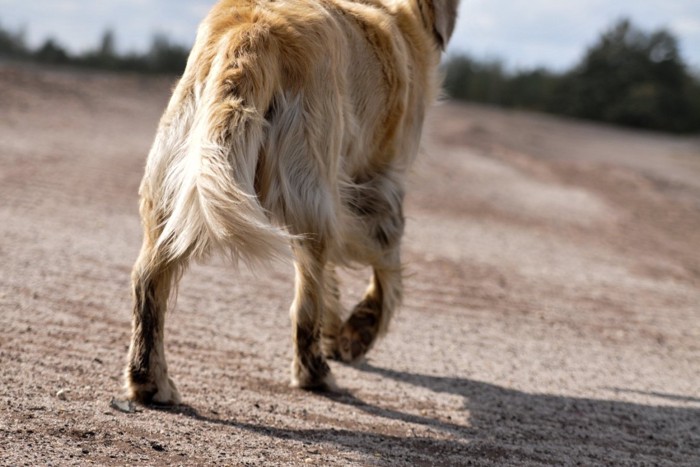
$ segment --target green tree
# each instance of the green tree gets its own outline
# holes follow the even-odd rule
[[[581,63],[564,78],[569,91],[564,111],[575,116],[631,126],[677,131],[687,131],[692,129],[694,119],[690,96],[694,79],[689,73],[680,55],[677,39],[667,31],[663,30],[647,33],[635,28],[629,20],[622,20],[605,33],[587,52]]]
[[[25,31],[21,29],[16,31],[6,30],[0,26],[0,56],[3,56],[15,58],[23,58],[29,55],[29,51],[26,45],[25,36]]]
[[[116,38],[114,32],[110,30],[106,30],[103,34],[99,44],[96,48],[87,52],[76,58],[77,64],[87,67],[114,70],[122,69],[121,65],[121,61],[116,51]]]
[[[114,33],[112,30],[108,30],[103,33],[99,50],[99,55],[103,57],[107,57],[112,58],[116,56],[116,47],[115,45],[116,41]]]
[[[173,44],[165,35],[158,34],[154,36],[150,50],[146,58],[150,69],[154,71],[170,73],[182,73],[186,65],[189,52],[187,48]]]
[[[69,63],[70,57],[66,51],[56,40],[49,38],[33,53],[33,58],[42,63],[57,64],[64,64]]]
[[[680,54],[677,39],[667,30],[648,32],[638,29],[629,20],[621,20],[604,33],[587,51],[582,61],[569,72],[559,74],[540,69],[507,73],[498,61],[481,62],[465,56],[450,57],[445,66],[445,89],[451,97],[478,102],[543,111],[630,126],[678,132],[700,131],[700,80],[689,71]]]
[[[477,61],[463,55],[451,57],[445,67],[445,77],[444,86],[447,93],[454,98],[498,105],[504,105],[506,97],[506,76],[501,62],[495,60],[489,61]]]

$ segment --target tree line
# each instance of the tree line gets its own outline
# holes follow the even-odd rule
[[[71,53],[55,39],[49,38],[36,48],[31,48],[27,45],[23,31],[13,31],[0,27],[0,56],[14,60],[35,62],[56,65],[68,65],[80,67],[113,71],[123,71],[143,73],[180,73],[184,70],[190,49],[171,42],[166,35],[159,34],[155,35],[148,50],[141,53],[136,52],[121,54],[116,49],[116,41],[114,33],[110,30],[104,33],[98,46],[83,53],[77,54]]]
[[[700,80],[682,59],[676,37],[664,29],[649,32],[639,29],[628,20],[621,20],[606,31],[589,47],[581,61],[570,70],[558,73],[542,68],[515,72],[507,71],[500,61],[478,60],[464,55],[450,56],[444,64],[446,93],[452,98],[513,108],[532,110],[641,128],[675,132],[700,132]],[[22,31],[11,31],[0,27],[0,57],[44,63],[110,70],[149,73],[182,73],[190,50],[172,42],[165,35],[155,35],[147,52],[119,54],[115,46],[115,34],[110,31],[105,32],[97,47],[80,54],[72,54],[57,41],[50,38],[36,48],[28,48]]]
[[[678,41],[671,33],[663,29],[649,32],[639,29],[628,20],[621,20],[606,31],[588,49],[579,63],[566,72],[556,73],[542,68],[508,73],[500,61],[481,61],[462,55],[450,57],[445,65],[445,89],[452,98],[496,105],[506,107],[533,110],[633,127],[675,132],[698,132],[700,128],[700,80],[689,68],[680,55]]]

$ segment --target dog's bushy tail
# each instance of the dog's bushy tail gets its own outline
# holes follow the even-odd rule
[[[167,168],[163,183],[163,193],[168,206],[158,244],[172,260],[181,257],[201,257],[213,247],[220,247],[229,252],[235,260],[242,259],[249,262],[289,256],[289,240],[293,237],[279,226],[274,226],[256,194],[255,185],[256,170],[265,132],[265,112],[272,98],[271,83],[278,70],[264,69],[263,65],[241,60],[236,64],[228,64],[214,57],[211,70],[202,83],[192,79],[192,90],[188,92],[190,117],[181,119],[185,127],[172,132],[185,139],[179,145],[181,154],[173,158]],[[188,86],[188,72],[179,86]]]

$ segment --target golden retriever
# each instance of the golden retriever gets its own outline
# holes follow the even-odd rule
[[[181,397],[168,374],[164,351],[164,318],[169,297],[188,262],[219,250],[251,264],[293,252],[296,275],[295,297],[291,309],[293,343],[292,384],[304,388],[326,388],[334,386],[326,358],[352,362],[362,357],[385,331],[402,295],[400,243],[404,228],[402,205],[406,173],[417,154],[425,112],[438,91],[438,60],[454,28],[458,0],[222,0],[215,5],[200,27],[184,73],[161,120],[147,163],[140,191],[144,241],[132,274],[134,300],[132,337],[125,374],[128,397],[143,403],[178,404]],[[368,264],[374,269],[367,292],[346,321],[341,320],[335,265]]]

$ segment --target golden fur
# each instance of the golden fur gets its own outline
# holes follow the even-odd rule
[[[162,118],[148,161],[140,192],[144,242],[132,276],[135,299],[132,338],[125,378],[130,398],[144,402],[177,403],[181,397],[168,375],[163,346],[163,322],[169,294],[188,262],[218,250],[251,263],[288,255],[291,242],[296,272],[296,293],[291,309],[295,355],[292,367],[293,384],[307,388],[333,385],[326,357],[350,362],[362,357],[385,330],[401,298],[400,242],[404,225],[402,210],[405,174],[417,154],[424,115],[438,88],[437,70],[440,54],[454,28],[457,0],[220,0],[202,23],[185,71]],[[364,298],[344,324],[340,318],[339,292],[333,266],[351,263],[370,264],[374,273]]]

